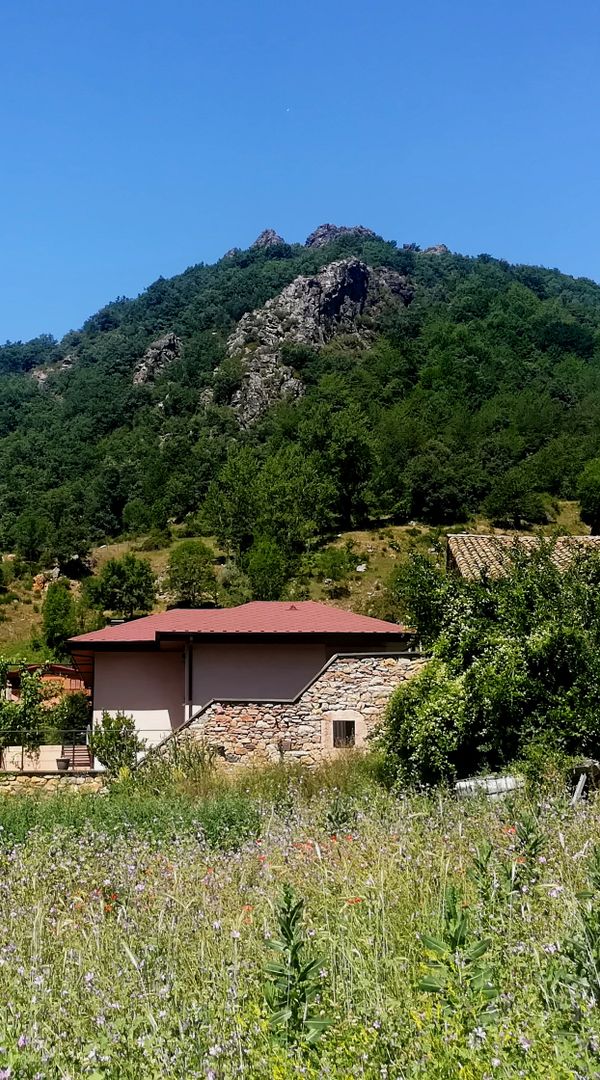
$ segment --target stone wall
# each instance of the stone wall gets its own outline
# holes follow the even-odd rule
[[[13,795],[38,793],[51,794],[59,792],[83,794],[98,793],[104,789],[105,783],[102,777],[89,773],[47,774],[19,772],[17,773],[0,773],[0,796],[7,794]]]
[[[294,703],[211,703],[193,720],[187,730],[219,748],[226,761],[233,764],[283,760],[297,760],[307,764],[315,764],[332,755],[343,754],[345,750],[333,749],[333,719],[355,721],[356,747],[364,744],[382,718],[391,695],[401,682],[414,676],[426,662],[423,658],[387,655],[373,656],[335,656]]]

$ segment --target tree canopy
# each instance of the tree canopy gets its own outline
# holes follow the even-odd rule
[[[111,558],[105,563],[97,577],[90,579],[86,582],[89,599],[93,605],[122,616],[130,618],[137,614],[146,614],[152,607],[156,598],[156,580],[149,563],[128,552],[121,559]]]
[[[392,773],[408,783],[427,784],[502,769],[537,746],[564,754],[596,755],[600,736],[600,555],[592,551],[578,553],[567,570],[561,572],[552,560],[552,542],[530,555],[514,549],[506,575],[469,582],[453,574],[446,575],[420,557],[396,576],[392,586],[399,613],[418,628],[433,657],[422,673],[400,689],[391,702],[382,735]]]
[[[200,607],[204,601],[216,601],[217,587],[214,569],[214,554],[208,546],[200,540],[187,539],[182,541],[170,552],[167,571],[167,583],[173,602],[178,606],[190,608]]]

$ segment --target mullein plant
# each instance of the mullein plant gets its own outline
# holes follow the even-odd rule
[[[304,902],[302,898],[296,899],[290,886],[285,884],[277,914],[280,937],[268,939],[267,945],[279,955],[279,960],[266,965],[264,970],[268,980],[265,990],[265,996],[270,1012],[270,1025],[275,1034],[287,1045],[308,1048],[313,1047],[331,1025],[332,1021],[323,1015],[317,1004],[322,988],[320,959],[307,957],[307,945],[303,929]]]
[[[496,1019],[496,1012],[491,1004],[498,995],[498,990],[493,981],[492,969],[483,959],[491,944],[490,938],[477,939],[470,933],[468,909],[456,887],[451,885],[446,890],[442,925],[439,936],[421,935],[420,940],[425,954],[424,961],[427,971],[418,984],[418,989],[438,996],[442,1004],[442,1014],[444,1018],[454,1017],[468,1033]]]

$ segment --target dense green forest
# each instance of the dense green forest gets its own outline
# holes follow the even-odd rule
[[[0,548],[17,551],[30,562],[56,558],[64,565],[106,538],[163,529],[172,520],[214,535],[238,561],[288,577],[299,554],[324,535],[372,520],[461,522],[482,508],[495,522],[518,526],[549,520],[553,498],[575,498],[582,490],[592,524],[596,494],[600,489],[600,395],[600,287],[588,279],[573,279],[554,270],[516,265],[484,255],[431,254],[371,237],[345,236],[319,248],[283,244],[234,252],[211,266],[200,264],[169,280],[159,279],[135,300],[116,299],[59,342],[48,336],[0,347]],[[415,287],[413,303],[387,309],[371,330],[368,346],[340,336],[319,350],[291,345],[286,359],[305,382],[306,396],[274,407],[248,431],[241,432],[227,400],[238,373],[223,362],[227,337],[243,314],[262,305],[300,274],[313,274],[332,260],[356,255],[372,267],[388,266],[406,274]],[[182,340],[182,354],[154,381],[135,386],[131,372],[150,343],[171,330]],[[211,404],[202,393],[213,387]]]

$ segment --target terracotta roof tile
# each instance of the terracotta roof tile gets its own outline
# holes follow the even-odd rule
[[[232,634],[322,634],[351,635],[355,634],[396,635],[409,632],[404,626],[360,615],[331,606],[310,601],[286,602],[265,602],[255,601],[234,608],[218,609],[175,609],[115,625],[71,639],[70,645],[79,646],[101,644],[154,643],[158,636],[189,634]]]
[[[544,538],[527,535],[516,535],[454,534],[447,537],[449,560],[463,577],[473,579],[485,572],[492,576],[496,576],[507,570],[511,549],[533,551],[539,547]],[[565,536],[547,539],[552,546],[552,558],[558,569],[566,569],[578,551],[593,549],[600,552],[600,536]]]

